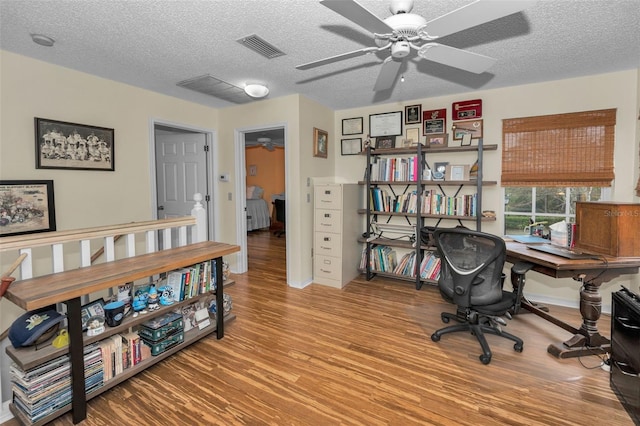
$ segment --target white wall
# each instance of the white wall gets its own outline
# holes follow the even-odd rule
[[[634,196],[634,190],[638,177],[639,162],[638,155],[640,133],[638,122],[640,91],[640,74],[637,69],[621,72],[490,90],[447,96],[337,111],[334,128],[335,134],[341,134],[341,122],[343,118],[364,117],[363,139],[367,135],[369,114],[402,110],[407,105],[421,104],[423,110],[447,108],[447,132],[451,132],[451,106],[453,102],[481,98],[483,103],[483,121],[484,143],[489,144],[498,144],[498,151],[485,152],[485,180],[500,180],[502,119],[601,109],[617,108],[616,143],[614,155],[616,178],[613,189],[613,200],[640,202],[640,198]],[[578,291],[579,285],[571,279],[555,280],[536,273],[529,273],[525,293],[540,300],[578,307],[579,298]],[[502,218],[504,193],[500,185],[493,187],[487,187],[484,192],[483,208],[497,211],[498,220],[494,223],[483,223],[483,231],[502,235],[504,226]],[[352,182],[362,181],[366,159],[362,156],[341,156],[339,150],[336,154],[336,173],[340,179]],[[604,310],[610,311],[611,291],[617,290],[620,284],[638,289],[638,274],[622,277],[602,286]],[[463,164],[468,163],[469,159],[456,157]]]

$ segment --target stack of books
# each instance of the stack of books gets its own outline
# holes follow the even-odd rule
[[[22,411],[29,420],[34,423],[71,403],[72,396],[70,364],[68,354],[40,365],[30,370],[22,370],[13,362],[10,368],[12,387],[15,406]],[[103,363],[101,351],[97,343],[84,347],[85,390],[87,394],[103,386]]]

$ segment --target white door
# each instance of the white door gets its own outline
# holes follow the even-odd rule
[[[156,179],[158,214],[158,219],[186,216],[190,215],[195,202],[193,197],[196,192],[203,195],[203,203],[208,212],[210,196],[207,184],[207,151],[206,135],[201,133],[182,133],[176,134],[156,131],[155,143],[156,163]],[[171,246],[176,246],[174,241]]]

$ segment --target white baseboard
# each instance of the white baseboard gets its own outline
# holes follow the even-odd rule
[[[290,282],[288,283],[289,287],[298,289],[302,289],[311,284],[314,281],[311,279],[308,280],[303,282]]]
[[[9,408],[10,400],[3,402],[1,407],[0,416],[0,424],[1,424],[10,420],[14,418],[14,417]]]

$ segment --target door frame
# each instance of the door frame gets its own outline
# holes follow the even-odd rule
[[[217,142],[217,130],[172,122],[166,120],[151,118],[149,122],[149,150],[151,193],[151,217],[156,220],[158,219],[158,209],[156,174],[156,148],[155,127],[157,125],[190,132],[204,134],[205,138],[205,142],[209,149],[206,153],[206,176],[207,186],[209,189],[210,201],[203,200],[203,205],[207,212],[208,231],[208,239],[214,242],[219,229],[219,215],[217,203],[213,202],[218,191],[217,179],[213,178],[217,175],[218,166],[214,154],[218,151]]]
[[[285,195],[290,187],[289,179],[290,177],[288,163],[288,129],[286,123],[275,123],[266,125],[238,128],[234,130],[235,157],[236,161],[235,168],[236,172],[235,174],[236,211],[243,215],[238,214],[238,218],[246,216],[246,161],[245,150],[246,146],[244,134],[258,132],[263,130],[284,129],[285,183]],[[241,251],[237,253],[236,267],[238,268],[237,273],[243,273],[248,271],[247,234],[247,225],[246,220],[236,220],[236,238]],[[290,250],[289,237],[290,233],[285,232],[286,250],[286,281],[288,285],[290,275],[289,271],[290,265],[287,259],[290,259],[289,248]],[[285,228],[288,221],[288,197],[285,197]]]

